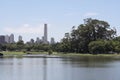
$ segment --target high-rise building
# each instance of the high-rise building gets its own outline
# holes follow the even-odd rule
[[[40,40],[38,36],[36,39],[36,43],[39,44],[40,42]]]
[[[70,37],[70,34],[69,33],[65,33],[65,37],[68,38]]]
[[[6,43],[10,43],[10,38],[7,34],[5,37],[5,41]]]
[[[47,30],[47,24],[44,24],[44,43],[47,44],[48,42],[47,37],[48,39]]]
[[[42,36],[42,42],[44,42],[44,36]]]
[[[10,36],[10,43],[14,43],[14,35],[12,33]]]
[[[32,44],[34,44],[34,39],[31,39],[30,42]]]
[[[51,38],[51,42],[49,43],[54,44],[55,44],[55,41],[53,37]]]
[[[4,35],[0,35],[0,44],[4,44],[5,42],[5,36]]]
[[[20,35],[19,34],[18,41],[22,41],[22,36]]]

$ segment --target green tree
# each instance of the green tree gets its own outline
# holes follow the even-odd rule
[[[15,43],[11,43],[6,45],[6,50],[10,51],[14,51],[18,48],[17,47]]]
[[[89,19],[86,19],[84,20],[84,24],[79,25],[77,29],[73,28],[71,35],[71,45],[73,46],[72,49],[75,50],[75,49],[79,52],[86,52],[90,51],[88,49],[88,44],[92,41],[101,40],[99,39],[104,40],[110,40],[114,38],[116,33],[116,31],[110,28],[110,25],[105,21],[103,21],[95,19],[87,18]]]
[[[93,54],[97,53],[95,54],[102,53],[111,54],[116,53],[120,53],[120,42],[111,40],[112,41],[106,40],[100,40],[98,41],[93,41],[89,43],[89,52],[91,53],[95,53]]]
[[[114,52],[119,53],[120,53],[120,42],[118,41],[113,41],[113,43],[112,43],[114,47]]]
[[[120,36],[118,36],[113,39],[115,41],[119,41],[120,43]]]
[[[16,44],[17,48],[17,50],[22,51],[20,50],[24,49],[24,41],[20,40],[22,41],[18,41]]]
[[[89,45],[89,52],[93,54],[97,54],[104,53],[106,52],[105,47],[105,42],[103,41],[91,41],[93,42],[89,43],[88,47]]]

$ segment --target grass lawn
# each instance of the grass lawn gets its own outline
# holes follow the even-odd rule
[[[79,57],[80,55],[80,57],[85,56],[95,56],[108,57],[114,57],[115,56],[120,57],[120,54],[99,54],[95,55],[91,54],[87,54],[73,53],[63,53],[59,52],[61,53],[57,52],[53,52],[52,56],[53,55],[54,55],[66,57],[69,56],[67,57],[71,56],[70,57],[74,56],[72,57],[77,56]],[[29,53],[30,54],[48,54],[48,52],[22,52],[8,51],[3,51],[5,52],[0,52],[1,53],[3,53],[5,57],[6,56],[15,56],[13,55],[17,56],[21,56]]]
[[[6,56],[14,56],[12,55],[21,56],[27,54],[47,54],[47,52],[21,52],[23,51],[19,52],[18,50],[18,52],[14,51],[2,51],[4,52],[0,52],[1,53],[2,53]]]
[[[60,53],[54,52],[56,53],[52,53],[55,55],[66,56],[102,56],[100,57],[104,56],[102,57],[108,57],[119,56],[120,58],[120,54],[100,54],[94,55],[96,54],[92,54],[86,53],[88,54],[76,53]]]
[[[14,52],[4,51],[6,52],[1,52],[5,55],[22,55],[26,53],[22,52]]]

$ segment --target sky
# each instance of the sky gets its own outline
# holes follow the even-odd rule
[[[0,35],[10,35],[12,32],[15,36],[15,41],[19,40],[18,39],[19,34],[20,35],[22,36],[24,41],[29,41],[31,38],[36,39],[36,37],[37,37],[41,38],[43,35],[44,24],[47,23],[48,25],[48,39],[49,41],[51,37],[55,37],[55,41],[59,41],[63,38],[65,33],[68,32],[70,32],[72,28],[72,26],[77,26],[84,23],[83,19],[90,18],[102,20],[107,21],[111,26],[111,28],[116,28],[117,32],[117,35],[120,35],[120,27],[119,29],[120,23],[120,17],[119,19],[120,11],[120,0],[0,0]]]

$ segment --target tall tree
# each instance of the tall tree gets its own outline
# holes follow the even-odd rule
[[[22,41],[18,41],[16,44],[17,46],[17,50],[18,50],[22,51],[20,50],[24,49],[24,41],[20,40]]]
[[[74,45],[73,50],[77,50],[79,52],[88,52],[88,44],[92,41],[101,40],[99,39],[105,40],[109,40],[113,39],[116,33],[116,31],[110,28],[110,25],[105,21],[103,21],[95,19],[87,18],[89,19],[85,19],[84,22],[84,24],[79,25],[77,29],[73,28],[71,35],[71,45]]]

